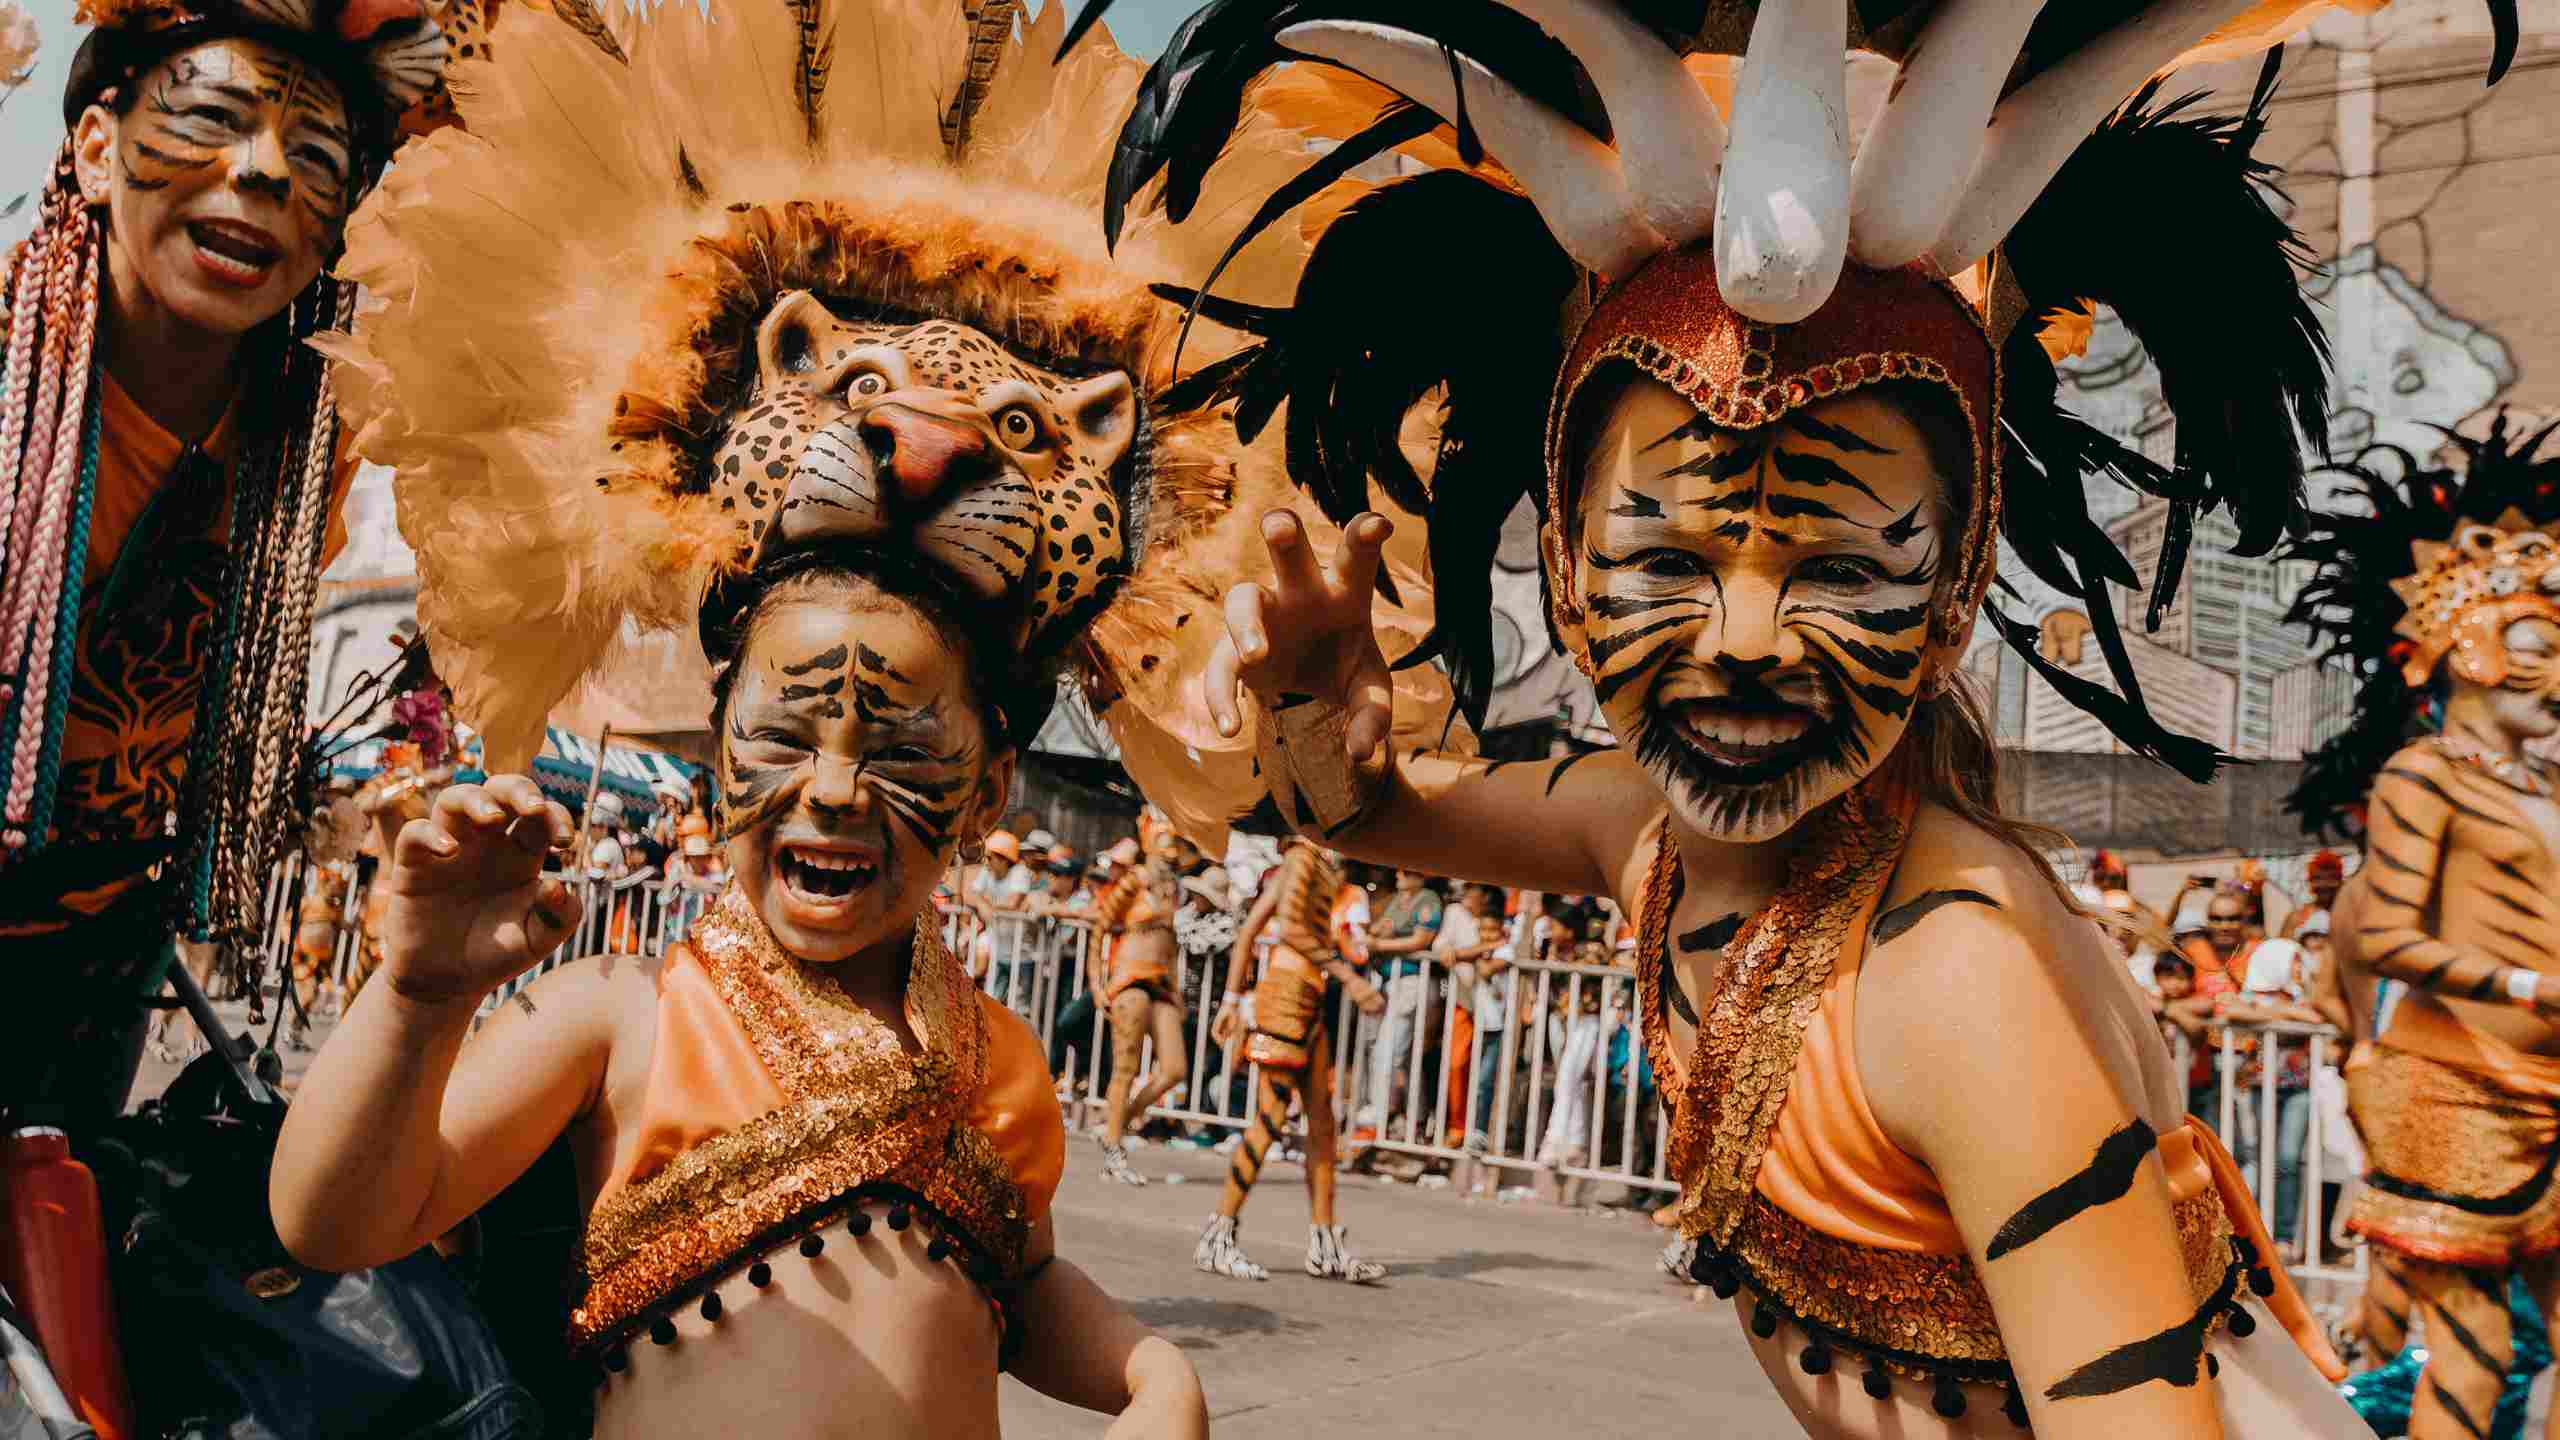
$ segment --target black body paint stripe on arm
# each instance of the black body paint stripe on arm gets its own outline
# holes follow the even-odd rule
[[[2069,1372],[2044,1392],[2050,1401],[2117,1394],[2158,1380],[2179,1388],[2194,1386],[2204,1376],[2203,1357],[2206,1340],[2214,1319],[2230,1306],[2239,1276],[2238,1266],[2230,1266],[2216,1290],[2190,1318],[2152,1336],[2116,1348]]]
[[[1938,909],[1949,904],[1962,903],[1979,904],[1998,911],[2003,908],[1997,900],[1979,891],[1963,888],[1930,890],[1901,905],[1879,914],[1874,920],[1871,931],[1873,943],[1880,946],[1894,941],[1910,931]]]
[[[2147,1122],[2137,1117],[2102,1141],[2087,1167],[2028,1202],[1999,1227],[1985,1251],[1986,1261],[1994,1261],[2029,1244],[2086,1211],[2110,1203],[2128,1194],[2140,1162],[2156,1148],[2157,1134]]]

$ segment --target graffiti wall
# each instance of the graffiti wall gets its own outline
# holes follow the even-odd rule
[[[2429,457],[2443,446],[2441,427],[2476,433],[2502,405],[2525,417],[2560,418],[2560,283],[2537,257],[2560,210],[2560,24],[2528,5],[2528,29],[2511,74],[2493,91],[2482,83],[2488,37],[2477,7],[2446,0],[2400,0],[2371,18],[2331,17],[2293,47],[2259,153],[2284,165],[2291,218],[2323,265],[2307,285],[2333,340],[2336,376],[2325,442],[2341,458],[2381,444]],[[2153,703],[2173,722],[2246,758],[2282,765],[2323,741],[2347,713],[2344,679],[2319,668],[2282,616],[2306,574],[2225,553],[2234,531],[2216,517],[2202,523],[2186,587],[2157,630],[2132,641],[2136,668]],[[2132,334],[2106,317],[2085,355],[2065,364],[2066,402],[2093,423],[2165,460],[2174,440],[2155,371]],[[1995,691],[2005,739],[2032,752],[2103,753],[2119,748],[2016,661],[1983,643],[1971,667]],[[2093,679],[2103,674],[2084,614],[2010,565],[2040,631],[2044,656]],[[2111,487],[2092,505],[2145,572],[2158,551],[2166,510]],[[2223,95],[2246,93],[2250,66],[2195,72]],[[2314,481],[2314,505],[2340,504],[2333,481]],[[2211,236],[2190,236],[2196,264],[2211,264]]]

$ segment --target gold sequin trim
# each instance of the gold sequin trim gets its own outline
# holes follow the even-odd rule
[[[1680,1093],[1667,1146],[1670,1175],[1682,1182],[1681,1233],[1727,1249],[1752,1195],[1770,1131],[1785,1103],[1806,1025],[1814,1018],[1849,926],[1887,883],[1907,832],[1907,806],[1888,802],[1864,785],[1817,813],[1789,884],[1736,935],[1699,1023],[1696,1052],[1685,1066],[1675,1064],[1659,1006],[1647,1001],[1645,1026],[1659,1072],[1680,1077]],[[1668,906],[1650,896],[1641,910],[1654,930],[1639,944],[1639,984],[1658,995],[1661,967],[1668,963],[1665,930],[1655,914]],[[1678,862],[1667,827],[1650,890],[1664,885]]]
[[[860,1186],[883,1182],[905,1186],[937,1208],[1010,1274],[1018,1269],[1029,1228],[1026,1201],[992,1142],[964,1120],[967,1103],[984,1082],[986,1040],[974,990],[933,927],[920,921],[912,955],[907,1007],[925,1049],[908,1055],[893,1028],[852,1002],[830,976],[781,952],[740,893],[732,887],[697,925],[693,943],[721,997],[788,1098],[782,1107],[680,1155],[658,1172],[602,1201],[588,1219],[582,1254],[585,1294],[572,1315],[571,1341],[583,1347],[677,1289],[743,1259],[743,1250]]]

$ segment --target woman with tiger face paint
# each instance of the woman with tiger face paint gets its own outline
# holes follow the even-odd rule
[[[2490,1432],[2518,1345],[2506,1291],[2519,1275],[2548,1318],[2560,1300],[2560,1186],[2560,977],[2560,811],[2551,768],[2526,749],[2560,730],[2560,459],[2535,460],[2554,429],[2512,436],[2502,415],[2482,440],[2456,438],[2468,461],[2459,471],[2420,466],[2408,454],[2376,449],[2353,474],[2370,508],[2324,518],[2288,553],[2320,566],[2294,611],[2360,674],[2355,721],[2311,758],[2291,805],[2315,831],[2360,825],[2367,863],[2340,890],[2331,920],[2337,961],[2367,980],[2395,980],[2409,988],[2347,1064],[2349,1106],[2370,1166],[2347,1224],[2389,1255],[2388,1278],[2367,1310],[2385,1352],[2414,1313],[2428,1342],[2407,1425],[2416,1440],[2451,1440]]]
[[[2355,1435],[2361,1424],[2321,1381],[2338,1371],[2226,1151],[2185,1115],[2184,1086],[2112,947],[2042,857],[2064,842],[1999,812],[1995,748],[1960,668],[1983,613],[2031,667],[2135,750],[2207,779],[2220,757],[2149,716],[2106,589],[2141,579],[2086,512],[2094,471],[2188,506],[2234,504],[2250,554],[2269,549],[2298,505],[2303,424],[2322,414],[2321,347],[2254,160],[2273,68],[2242,115],[2207,122],[2145,90],[2084,95],[2070,123],[2042,104],[2076,85],[2129,87],[2209,36],[2203,9],[2062,37],[2043,28],[2060,6],[1920,5],[1895,12],[1809,0],[1710,8],[1692,36],[1655,5],[1529,0],[1382,22],[1370,7],[1226,3],[1185,30],[1123,138],[1116,201],[1198,180],[1236,89],[1285,59],[1293,88],[1370,119],[1358,139],[1446,167],[1371,187],[1330,174],[1321,235],[1292,309],[1266,313],[1204,297],[1204,313],[1244,316],[1266,345],[1200,372],[1250,432],[1285,401],[1292,471],[1348,529],[1327,562],[1294,513],[1267,517],[1276,582],[1232,587],[1205,692],[1225,731],[1252,735],[1283,819],[1357,859],[1552,893],[1607,894],[1637,920],[1642,1023],[1673,1110],[1666,1151],[1697,1279],[1734,1302],[1756,1357],[1814,1435]],[[1438,625],[1427,646],[1464,698],[1485,695],[1493,652],[1476,585],[1525,487],[1536,503],[1551,632],[1590,681],[1617,748],[1542,764],[1491,764],[1387,745],[1389,666],[1371,619],[1385,520],[1365,511],[1374,487],[1428,523]],[[2102,438],[2056,405],[2062,319],[2094,300],[2113,305],[2158,362],[2179,423],[2176,473]],[[2002,536],[2041,577],[2085,600],[2117,690],[2056,668],[1988,593]],[[1890,53],[1905,68],[1851,175],[1840,66],[1844,46]],[[2215,257],[2167,282],[2141,206],[2214,219]],[[1380,441],[1425,400],[1441,423],[1429,467]],[[1696,59],[1748,49],[1729,105],[1702,98]],[[1955,158],[1941,195],[1914,181],[1920,152]],[[2185,558],[2183,537],[2160,556],[2164,601]],[[1419,111],[1376,108],[1381,84]],[[1817,173],[1838,163],[1839,212]]]
[[[66,131],[29,235],[0,279],[9,342],[0,363],[0,676],[0,798],[0,935],[17,947],[38,1006],[64,1023],[15,1053],[0,1080],[0,1105],[41,1094],[85,1119],[120,1112],[142,1022],[137,995],[157,987],[173,927],[236,942],[263,923],[266,860],[283,844],[304,711],[309,610],[318,576],[344,541],[339,504],[352,477],[318,356],[303,343],[354,297],[325,276],[349,211],[387,161],[401,110],[439,87],[448,45],[418,0],[80,0],[78,19],[92,27],[73,60],[61,107]]]

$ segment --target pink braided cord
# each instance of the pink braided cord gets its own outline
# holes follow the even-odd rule
[[[26,424],[34,364],[34,345],[42,329],[40,284],[48,266],[54,237],[50,205],[40,212],[36,229],[11,257],[9,281],[10,323],[5,368],[0,374],[0,454],[0,557],[13,553],[6,548],[21,487],[21,466],[25,456]],[[14,562],[0,567],[0,576],[15,570]]]
[[[77,498],[98,310],[98,246],[76,245],[78,317],[62,382],[64,388],[53,443],[46,526],[42,534],[44,573],[30,589],[42,604],[30,637],[27,694],[16,739],[5,817],[12,830],[23,830],[32,820],[39,754],[45,738],[44,717],[53,673],[53,652],[58,633],[57,614],[68,566],[86,564],[86,556],[68,556],[68,525]]]
[[[25,662],[35,610],[49,589],[45,574],[50,570],[58,583],[58,555],[68,517],[69,496],[54,493],[52,455],[60,416],[64,367],[67,363],[69,308],[79,248],[59,232],[50,257],[35,395],[12,535],[13,562],[0,591],[0,676],[21,676],[20,705],[49,688],[49,677],[27,673]],[[9,811],[13,825],[23,812]]]

